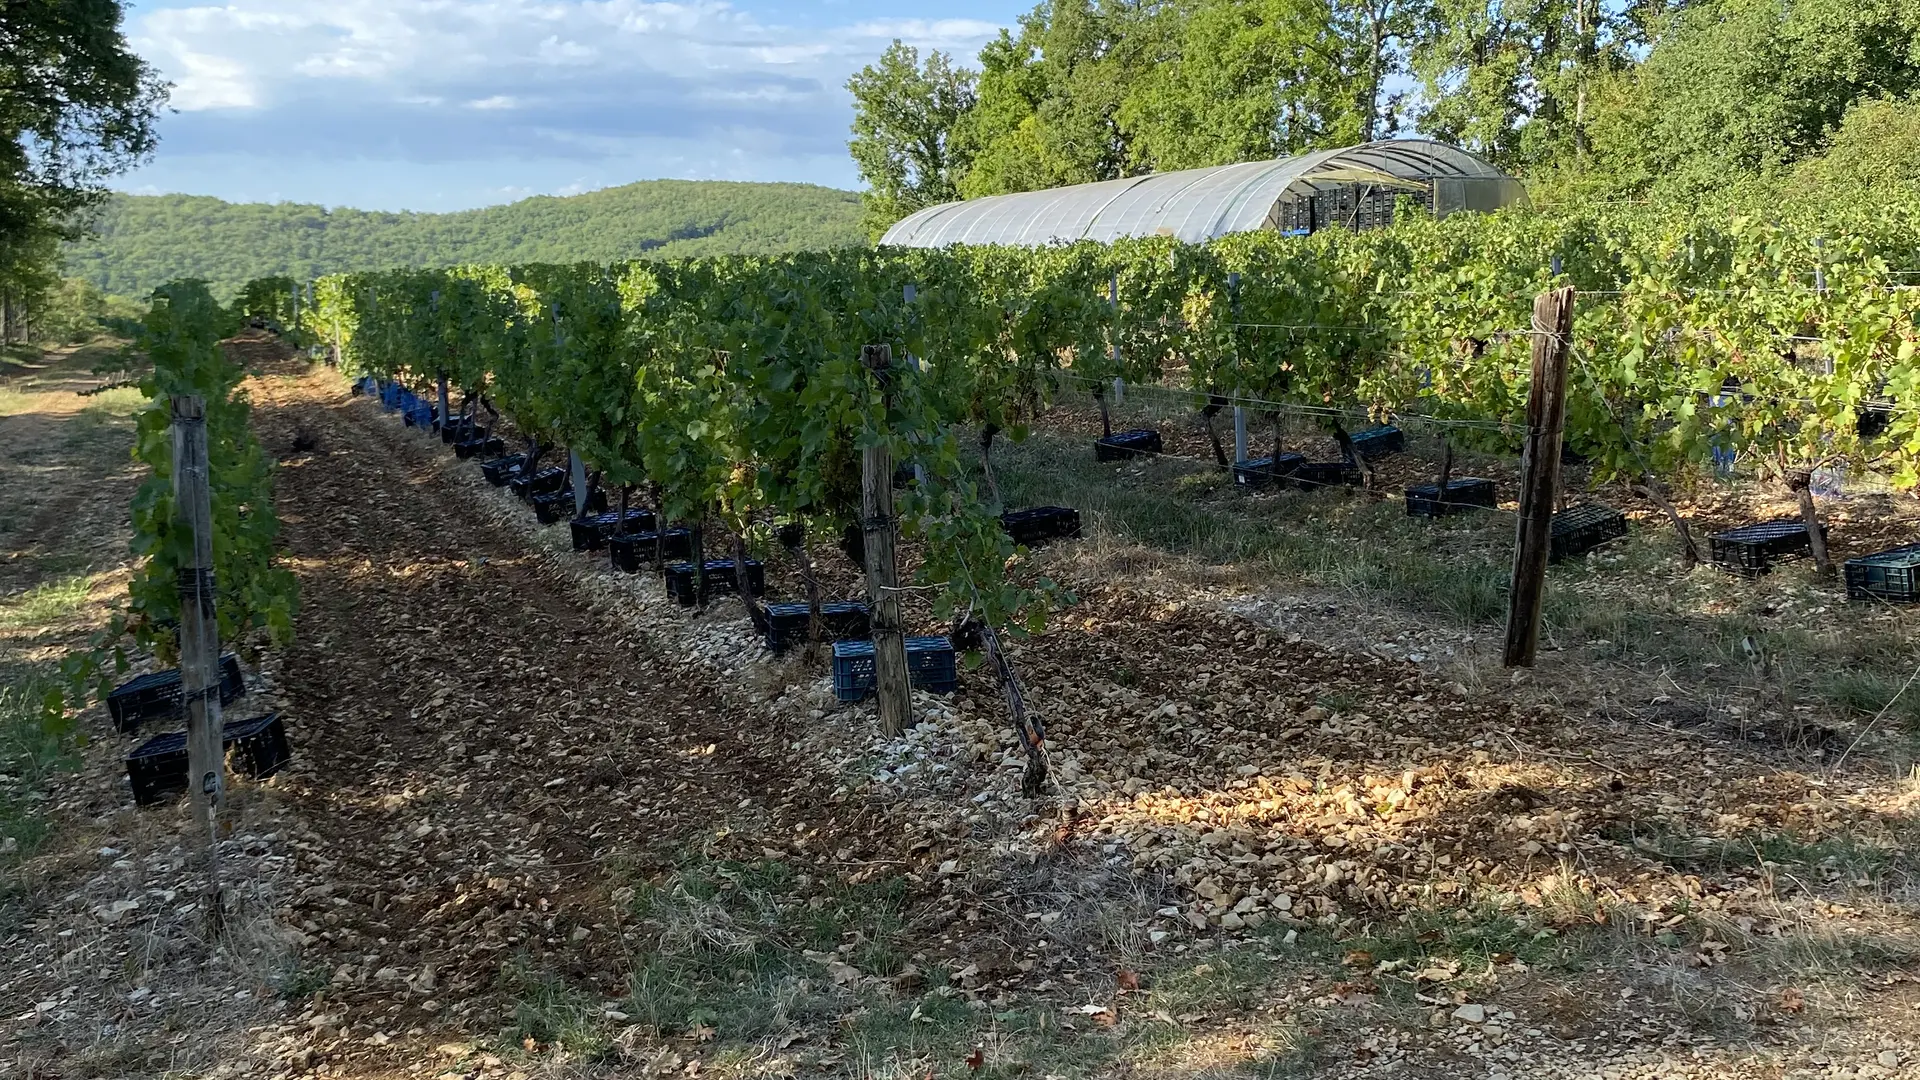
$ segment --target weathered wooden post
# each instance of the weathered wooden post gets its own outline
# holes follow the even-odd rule
[[[1523,455],[1519,513],[1503,661],[1506,667],[1531,667],[1535,661],[1559,474],[1566,401],[1567,362],[1573,325],[1574,289],[1566,286],[1540,295],[1536,300],[1532,328],[1532,379],[1527,408],[1527,436]]]
[[[896,528],[893,513],[893,459],[890,444],[884,438],[863,451],[862,490],[862,524],[866,575],[872,615],[872,638],[875,650],[876,690],[882,732],[890,737],[900,735],[911,722],[911,703],[905,647],[901,624],[894,541]],[[891,401],[892,356],[888,344],[864,346],[861,361],[881,384],[884,400]]]
[[[208,447],[204,399],[197,395],[174,395],[170,400],[172,415],[172,472],[176,521],[191,532],[190,560],[177,574],[180,599],[180,663],[182,698],[187,718],[189,791],[196,827],[205,839],[209,897],[214,918],[219,914],[216,823],[224,798],[224,758],[219,661],[219,631],[216,612]]]

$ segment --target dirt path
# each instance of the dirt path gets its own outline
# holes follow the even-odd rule
[[[287,696],[299,703],[302,764],[283,789],[317,836],[302,868],[335,884],[300,896],[294,916],[348,972],[329,977],[353,987],[335,998],[364,1023],[386,1030],[469,1028],[466,1017],[435,1015],[430,997],[387,1008],[393,981],[372,974],[395,967],[415,986],[475,1006],[507,956],[520,953],[571,978],[605,983],[608,997],[621,995],[615,939],[605,932],[609,865],[630,876],[671,865],[680,848],[728,823],[765,817],[770,793],[793,789],[779,731],[726,702],[651,639],[592,614],[528,552],[485,521],[448,481],[452,455],[345,394],[338,380],[322,376],[263,387],[260,429],[269,448],[284,449],[298,430],[319,440],[316,451],[284,460],[277,489],[288,547],[305,602],[279,677]]]

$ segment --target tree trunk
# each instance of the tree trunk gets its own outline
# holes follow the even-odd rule
[[[999,430],[996,424],[988,423],[981,428],[979,439],[983,476],[991,501],[997,505],[1001,503],[1001,497],[991,459],[991,451],[994,440]]]
[[[809,653],[824,638],[824,626],[822,614],[822,595],[820,585],[814,570],[807,539],[803,536],[800,544],[794,548],[809,608]]]
[[[704,521],[697,520],[689,527],[689,559],[692,570],[696,610],[704,611],[707,605],[708,595],[706,576],[704,572]]]
[[[1202,408],[1202,416],[1205,430],[1219,466],[1224,470],[1231,467],[1221,438],[1216,426],[1216,419],[1226,404],[1226,398],[1216,395],[1211,395],[1208,404]]]
[[[667,528],[667,523],[664,517],[661,497],[662,493],[660,483],[655,481],[650,483],[650,493],[655,515],[655,550],[653,564],[657,568],[664,563],[664,534]]]
[[[1811,552],[1817,571],[1823,574],[1830,572],[1831,566],[1828,550],[1811,488],[1811,476],[1802,471],[1791,476],[1788,481],[1789,488],[1797,494],[1800,512],[1808,535]]]
[[[1281,411],[1275,411],[1269,414],[1273,437],[1272,452],[1272,466],[1277,476],[1285,439],[1285,414]]]
[[[1110,438],[1113,433],[1109,408],[1104,389],[1098,387],[1093,391],[1100,413],[1102,422],[1103,438]]]
[[[766,616],[761,610],[749,587],[747,567],[747,545],[745,531],[744,527],[734,535],[733,553],[734,573],[736,580],[736,590],[752,624],[764,633],[766,626]]]
[[[1351,436],[1337,419],[1334,423],[1334,436],[1340,448],[1344,460],[1361,474],[1363,485],[1366,490],[1373,490],[1375,486],[1375,477],[1369,461],[1355,449]]]
[[[1682,550],[1683,569],[1691,570],[1702,560],[1686,520],[1678,514],[1677,509],[1663,493],[1652,472],[1643,474],[1643,483],[1634,488],[1635,493],[1653,502],[1665,513],[1680,539]]]
[[[1453,453],[1450,440],[1444,442],[1443,458],[1438,475],[1436,490],[1436,504],[1441,514],[1447,513],[1444,508],[1447,502],[1448,488],[1452,477]]]

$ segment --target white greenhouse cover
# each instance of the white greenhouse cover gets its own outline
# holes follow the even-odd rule
[[[1154,174],[1037,191],[986,197],[923,208],[890,227],[881,244],[925,248],[962,244],[1037,246],[1085,239],[1106,242],[1119,238],[1169,235],[1193,243],[1266,226],[1273,207],[1289,189],[1321,180],[1347,183],[1358,174],[1375,173],[1411,180],[1444,177],[1499,179],[1505,174],[1473,154],[1429,140],[1395,139],[1281,159]]]

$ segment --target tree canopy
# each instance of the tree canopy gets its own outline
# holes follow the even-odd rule
[[[1046,0],[981,49],[973,69],[936,51],[924,59],[898,45],[856,78],[855,160],[874,189],[868,224],[874,231],[927,203],[1294,154],[1415,131],[1463,147],[1532,182],[1536,197],[1689,198],[1783,182],[1802,164],[1817,159],[1848,129],[1850,109],[1880,109],[1854,127],[1889,123],[1894,105],[1920,89],[1920,5],[1905,0],[1292,0]],[[939,146],[938,183],[898,184],[871,162],[911,160],[915,146]],[[921,105],[934,75],[957,89],[934,108]],[[1801,170],[1800,191],[1818,171]]]

